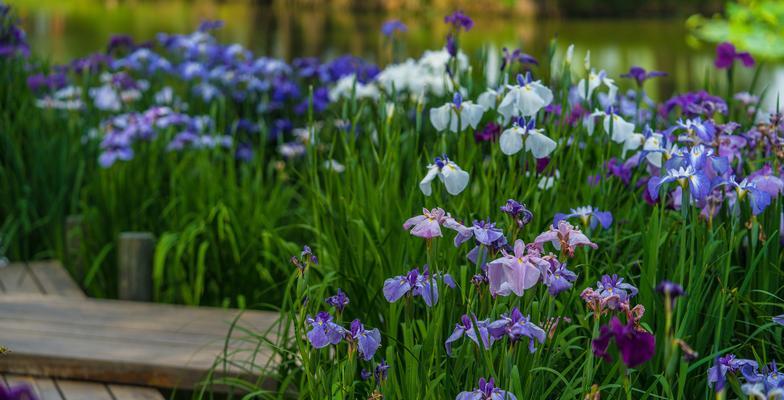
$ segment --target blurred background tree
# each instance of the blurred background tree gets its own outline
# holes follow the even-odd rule
[[[741,0],[737,2],[731,2],[726,5],[725,15],[716,15],[710,19],[700,15],[694,15],[688,19],[687,25],[696,39],[713,43],[727,41],[761,58],[777,60],[784,58],[784,1],[778,0]]]

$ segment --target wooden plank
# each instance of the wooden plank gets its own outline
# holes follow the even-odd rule
[[[191,307],[110,300],[78,299],[51,296],[8,295],[0,297],[0,341],[13,351],[0,360],[0,372],[7,372],[171,388],[196,386],[214,364],[217,356],[221,355],[231,323],[240,312],[236,310]],[[233,333],[229,346],[230,362],[227,374],[232,375],[255,375],[270,360],[271,352],[263,349],[254,355],[258,341],[238,330]],[[247,327],[256,334],[264,334],[278,319],[278,313],[248,311],[242,314],[237,326]]]
[[[164,400],[163,395],[157,390],[150,388],[137,387],[121,385],[117,385],[109,384],[108,387],[115,400]]]
[[[82,400],[114,400],[106,385],[99,383],[85,382],[65,380],[58,380],[57,385],[65,400],[77,399]]]
[[[69,297],[86,298],[85,294],[79,286],[71,277],[61,264],[57,261],[44,261],[42,262],[34,262],[28,263],[28,269],[35,277],[44,293],[48,295],[55,295]]]
[[[0,268],[0,281],[2,284],[4,294],[14,294],[25,293],[42,294],[43,290],[37,282],[24,263],[12,263],[5,267]]]

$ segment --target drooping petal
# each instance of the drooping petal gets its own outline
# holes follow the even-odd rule
[[[468,172],[464,171],[456,164],[452,162],[450,162],[442,168],[440,175],[441,179],[444,183],[449,194],[454,196],[462,192],[467,187],[470,176]]]
[[[307,333],[307,337],[309,341],[314,348],[319,349],[327,346],[331,343],[326,333],[324,327],[316,325]]]
[[[481,105],[477,104],[473,104],[470,102],[464,102],[462,106],[460,115],[461,119],[461,130],[467,128],[465,127],[470,126],[475,129],[478,125],[485,111],[485,107]]]
[[[511,155],[515,154],[520,151],[523,147],[522,128],[515,126],[511,128],[504,131],[500,136],[499,141],[500,147],[502,152],[507,155]]]
[[[437,131],[444,131],[448,126],[450,122],[451,112],[453,107],[451,103],[447,103],[440,107],[431,109],[430,112],[430,116],[431,122]]]
[[[609,228],[613,222],[613,218],[611,213],[607,211],[594,211],[593,215],[599,222],[602,226],[605,229]]]
[[[383,286],[383,293],[388,302],[392,303],[398,300],[411,290],[411,286],[405,276],[399,276],[387,279],[386,279]]]
[[[431,182],[438,176],[438,166],[434,165],[430,166],[426,175],[419,184],[420,189],[425,196],[431,196],[432,192]]]
[[[381,336],[379,330],[376,328],[368,331],[364,331],[359,337],[357,341],[357,348],[365,361],[369,361],[373,356],[377,350],[380,346],[381,342]]]
[[[536,130],[530,130],[525,141],[526,150],[530,150],[534,157],[538,159],[544,158],[554,151],[558,144],[555,141]]]

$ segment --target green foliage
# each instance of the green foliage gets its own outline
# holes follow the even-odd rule
[[[717,15],[712,18],[706,18],[700,15],[694,15],[687,20],[687,25],[695,37],[701,40],[713,43],[728,41],[740,48],[750,52],[756,56],[771,60],[781,60],[784,56],[784,34],[780,28],[784,22],[784,3],[777,0],[740,0],[736,2],[728,2],[726,8],[726,16]]]

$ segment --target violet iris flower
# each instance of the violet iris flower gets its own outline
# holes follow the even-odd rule
[[[351,324],[350,330],[346,336],[353,342],[356,342],[358,351],[365,361],[369,361],[373,356],[380,346],[381,342],[381,336],[379,330],[376,328],[370,330],[366,330],[361,322],[356,318]]]
[[[349,304],[350,300],[348,296],[339,288],[336,294],[325,299],[325,303],[335,308],[338,313],[342,313],[346,306]]]
[[[538,252],[526,255],[526,247],[522,240],[517,239],[515,243],[513,254],[508,254],[505,250],[501,250],[503,256],[487,264],[487,274],[490,286],[490,293],[494,296],[498,295],[507,296],[513,293],[518,296],[523,296],[524,291],[534,286],[539,280],[541,272],[540,264],[545,263],[539,256]]]
[[[503,53],[502,62],[500,68],[501,72],[505,70],[507,66],[511,67],[511,63],[518,62],[522,65],[528,64],[539,65],[538,61],[532,56],[522,52],[519,48],[511,52],[504,46]]]
[[[435,275],[432,277],[427,264],[421,274],[417,268],[410,271],[405,275],[389,278],[384,282],[383,289],[383,293],[388,302],[393,303],[406,295],[417,296],[421,296],[428,308],[438,303],[438,288]],[[455,288],[455,283],[453,279],[449,274],[445,274],[443,278],[444,283],[451,288]]]
[[[784,314],[777,316],[772,318],[772,320],[773,322],[778,324],[784,326]]]
[[[476,320],[475,316],[470,317],[467,315],[463,315],[459,323],[457,323],[453,332],[447,339],[445,343],[446,354],[451,356],[452,344],[463,337],[465,335],[466,336],[478,345],[480,345],[480,341],[477,337],[477,330],[480,336],[482,345],[485,350],[489,350],[492,344],[496,340],[489,334],[489,320],[476,321],[476,328],[471,320]]]
[[[528,349],[532,354],[536,351],[535,342],[543,344],[546,338],[546,332],[541,328],[530,321],[530,316],[524,316],[517,307],[514,307],[510,314],[503,314],[499,320],[492,322],[488,325],[488,330],[490,334],[495,340],[499,340],[507,336],[513,343],[518,341],[525,337],[529,339]]]
[[[598,283],[596,289],[588,287],[581,293],[580,297],[585,301],[587,306],[597,314],[602,314],[609,310],[619,310],[624,305],[628,306],[629,300],[638,293],[638,289],[632,285],[623,282],[623,278],[619,278],[616,274],[611,275],[604,275]]]
[[[445,226],[458,232],[454,240],[455,247],[458,247],[473,237],[475,240],[476,245],[467,255],[468,260],[475,264],[479,261],[480,265],[485,265],[487,254],[487,249],[497,251],[503,248],[508,244],[502,230],[496,227],[489,219],[485,221],[474,221],[472,226],[467,227],[455,222]],[[480,252],[481,246],[485,246],[485,251]]]
[[[494,122],[489,122],[484,128],[480,130],[476,130],[474,134],[474,138],[476,142],[494,141],[497,140],[501,133],[501,126]]]
[[[520,203],[512,199],[508,199],[506,204],[500,208],[501,211],[509,216],[516,222],[518,227],[521,228],[530,223],[533,218],[533,214],[527,207],[524,203]]]
[[[728,110],[727,103],[720,97],[714,96],[703,90],[695,92],[690,92],[675,96],[665,102],[659,109],[659,113],[665,117],[669,115],[675,108],[679,108],[684,115],[688,117],[703,116],[709,117],[716,113],[726,114]]]
[[[542,281],[545,286],[548,287],[548,293],[554,297],[560,293],[571,288],[577,279],[577,275],[566,268],[566,263],[562,263],[554,256],[546,256],[542,258],[547,264],[543,271]]]
[[[480,378],[477,388],[472,391],[465,391],[458,394],[455,400],[517,400],[515,396],[510,392],[495,387],[494,379],[485,380],[485,378]]]
[[[670,301],[673,306],[676,299],[678,297],[685,295],[685,291],[681,285],[667,280],[663,280],[657,285],[656,290],[658,292],[665,295]]]
[[[611,357],[607,351],[611,340],[614,339],[621,356],[623,363],[629,368],[635,367],[649,360],[653,355],[655,351],[655,337],[651,334],[634,326],[633,321],[629,321],[626,325],[622,324],[617,317],[613,317],[609,324],[601,327],[600,335],[592,341],[592,349],[595,356],[603,358],[606,362],[612,362]]]
[[[466,31],[470,31],[474,24],[474,21],[460,10],[458,10],[449,15],[445,16],[444,21],[447,24],[451,24],[453,28],[458,32],[462,29]]]
[[[667,76],[667,73],[658,71],[647,71],[643,68],[638,66],[632,66],[628,72],[620,75],[621,77],[634,79],[637,83],[637,85],[641,87],[646,80],[648,79]]]
[[[556,213],[553,222],[553,226],[557,226],[560,221],[576,217],[579,217],[585,227],[586,226],[593,230],[599,223],[604,229],[608,229],[611,225],[613,221],[612,214],[608,211],[601,211],[590,206],[583,206],[581,207],[573,208],[569,214],[560,213]]]
[[[746,52],[738,52],[733,44],[728,42],[723,42],[718,45],[716,49],[716,57],[714,63],[715,67],[719,69],[727,69],[732,67],[736,59],[741,61],[744,66],[745,67],[749,68],[754,66],[755,62],[750,53]]]
[[[566,221],[562,220],[555,226],[551,226],[549,230],[541,234],[535,238],[534,243],[541,248],[543,248],[544,243],[550,242],[555,248],[561,251],[569,257],[573,257],[575,249],[580,246],[586,246],[595,249],[599,246],[592,242],[578,229],[574,227]]]
[[[702,170],[697,170],[693,165],[689,165],[666,170],[664,177],[654,176],[650,178],[647,185],[649,194],[654,201],[658,200],[660,186],[670,182],[678,182],[684,190],[688,186],[691,192],[692,198],[699,200],[703,199],[709,193],[711,188],[709,179]]]
[[[397,19],[392,19],[387,21],[382,25],[381,32],[385,37],[390,38],[397,32],[404,33],[408,31],[407,26],[401,21]]]
[[[719,182],[714,185],[714,187],[725,185],[729,186],[735,189],[737,196],[737,200],[742,200],[748,195],[753,215],[760,215],[771,203],[771,195],[765,191],[758,189],[756,184],[748,178],[743,179],[740,183],[737,182],[737,178],[735,176],[731,176],[727,179],[719,178]]]
[[[757,372],[753,374],[747,374],[745,370],[741,370],[748,383],[741,386],[742,391],[750,398],[765,400],[769,400],[773,399],[778,400],[784,398],[784,373],[779,372],[775,361],[773,361],[770,366],[766,366],[761,373]]]
[[[737,359],[734,354],[729,354],[725,356],[717,358],[714,366],[708,369],[708,376],[707,380],[709,385],[716,385],[715,390],[718,391],[722,390],[718,386],[726,381],[726,375],[729,373],[734,375],[740,373],[751,376],[755,374],[759,364],[755,360],[741,359]],[[741,371],[746,371],[745,373]]]
[[[307,334],[308,340],[314,348],[320,349],[331,344],[335,345],[341,342],[345,335],[349,332],[344,328],[332,321],[332,317],[328,312],[320,311],[314,319],[308,315],[306,321],[312,328]]]

